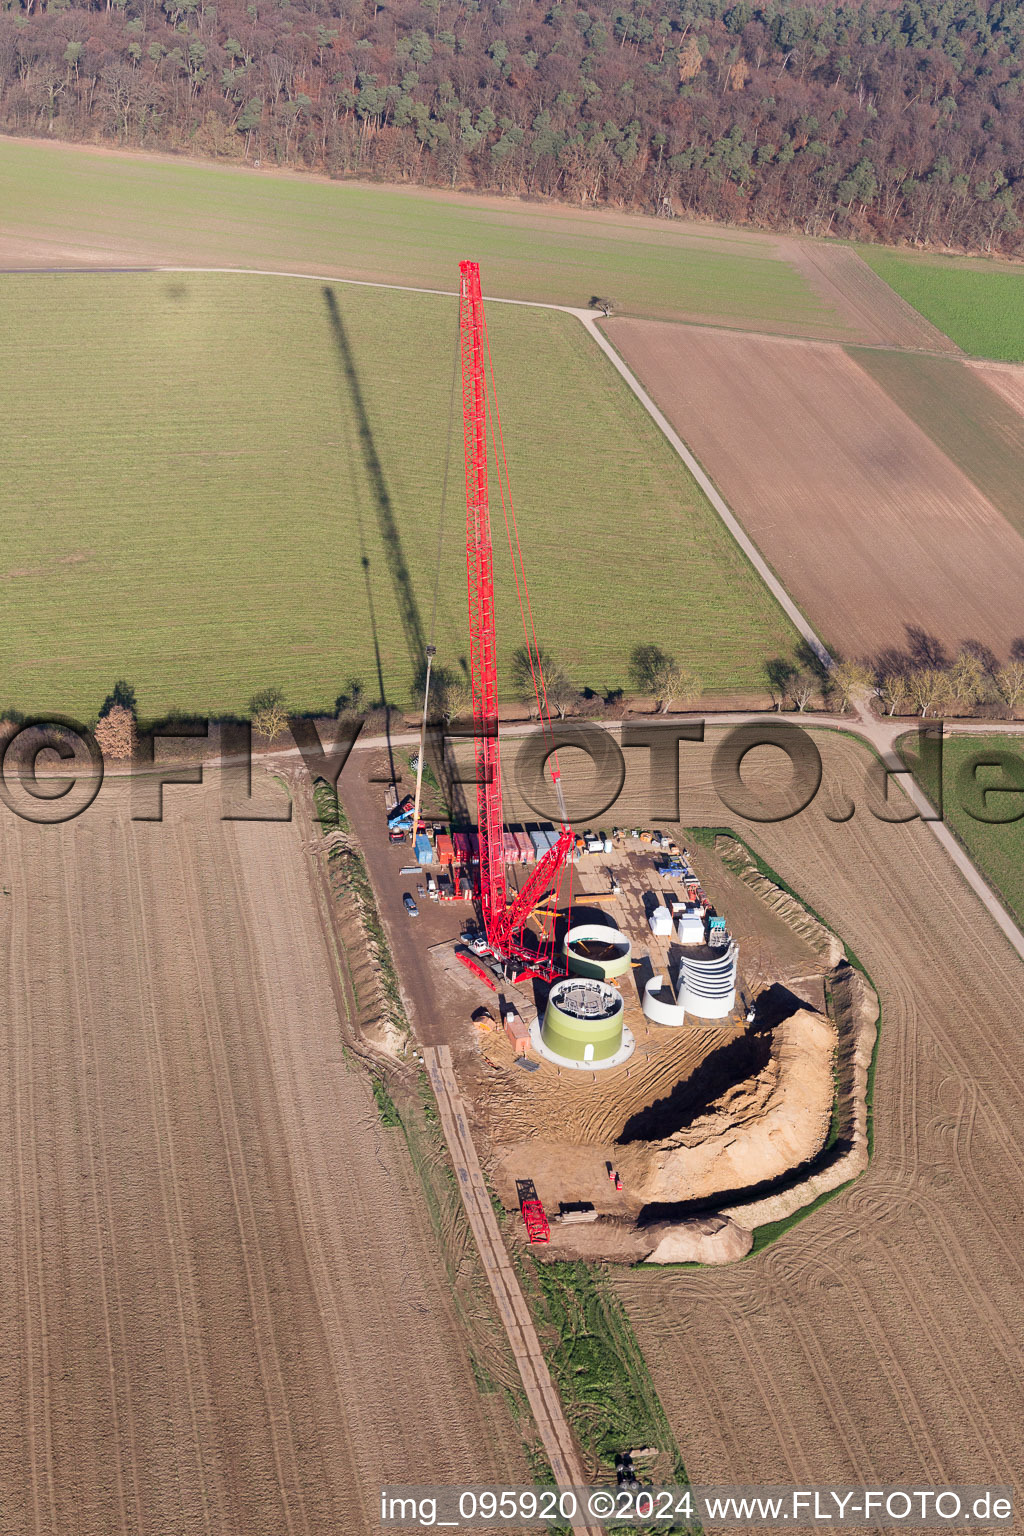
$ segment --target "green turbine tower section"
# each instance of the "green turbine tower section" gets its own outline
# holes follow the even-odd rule
[[[551,1052],[568,1061],[584,1063],[604,1061],[618,1052],[623,1044],[623,1000],[614,987],[603,981],[570,977],[556,983],[549,994],[542,1032],[543,1043]]]

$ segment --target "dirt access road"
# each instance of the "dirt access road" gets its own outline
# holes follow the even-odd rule
[[[424,1056],[467,1213],[510,1342],[549,1463],[559,1486],[584,1486],[585,1479],[580,1458],[545,1360],[530,1310],[507,1256],[469,1128],[469,1114],[455,1078],[450,1048],[427,1047]],[[591,1526],[582,1517],[572,1522],[572,1529],[580,1536],[601,1536],[602,1527]]]
[[[529,1480],[518,1433],[500,1395],[478,1393],[442,1261],[400,1130],[382,1128],[363,1072],[348,1062],[297,826],[220,821],[217,784],[168,791],[163,825],[129,821],[125,784],[108,779],[95,806],[65,828],[36,827],[0,810],[0,1010],[4,1071],[0,1080],[0,1347],[9,1366],[0,1379],[0,1531],[44,1536],[375,1536],[381,1483]]]

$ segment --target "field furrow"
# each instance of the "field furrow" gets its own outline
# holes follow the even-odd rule
[[[4,1017],[3,1140],[0,1150],[0,1348],[17,1366],[0,1380],[0,1530],[44,1536],[369,1536],[378,1532],[378,1489],[384,1483],[527,1478],[521,1441],[501,1394],[478,1391],[444,1267],[400,1129],[382,1127],[363,1072],[347,1061],[298,829],[285,824],[221,822],[218,787],[169,792],[163,824],[131,822],[126,788],[108,781],[98,803],[57,834],[0,813]]]

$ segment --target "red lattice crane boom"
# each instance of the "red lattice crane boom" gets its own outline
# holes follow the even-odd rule
[[[489,508],[489,439],[500,426],[496,406],[492,423],[488,394],[490,363],[478,263],[460,262],[460,331],[467,511],[467,569],[476,778],[477,782],[481,914],[489,943],[497,958],[522,962],[526,974],[551,979],[566,972],[550,940],[546,944],[527,930],[528,919],[544,894],[558,882],[567,866],[574,839],[563,810],[559,837],[510,905],[505,880],[498,704],[493,555]],[[526,629],[541,715],[550,728],[537,639]],[[526,585],[520,556],[515,572],[521,607]],[[562,805],[556,761],[551,774]],[[512,503],[501,486],[507,521]]]

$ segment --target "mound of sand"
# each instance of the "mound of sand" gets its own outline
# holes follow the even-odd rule
[[[727,1213],[752,1227],[786,1218],[821,1195],[853,1179],[867,1168],[869,1159],[868,1140],[867,1089],[871,1061],[876,1038],[879,1009],[878,997],[864,977],[846,962],[838,968],[831,979],[832,1007],[839,1032],[840,1043],[837,1062],[838,1096],[837,1157],[786,1190],[764,1198],[730,1206]]]
[[[647,1257],[648,1262],[659,1264],[696,1262],[708,1265],[730,1263],[742,1258],[749,1252],[753,1242],[753,1233],[721,1213],[709,1213],[677,1223],[661,1223],[649,1229],[649,1234],[658,1236],[658,1241]]]
[[[803,1008],[780,1023],[773,1033],[769,1061],[760,1073],[731,1087],[706,1110],[672,1135],[657,1143],[637,1144],[623,1151],[622,1162],[628,1167],[628,1185],[647,1203],[669,1203],[737,1192],[779,1177],[815,1156],[823,1146],[829,1132],[834,1090],[833,1071],[837,1042],[836,1028],[828,1018]]]

